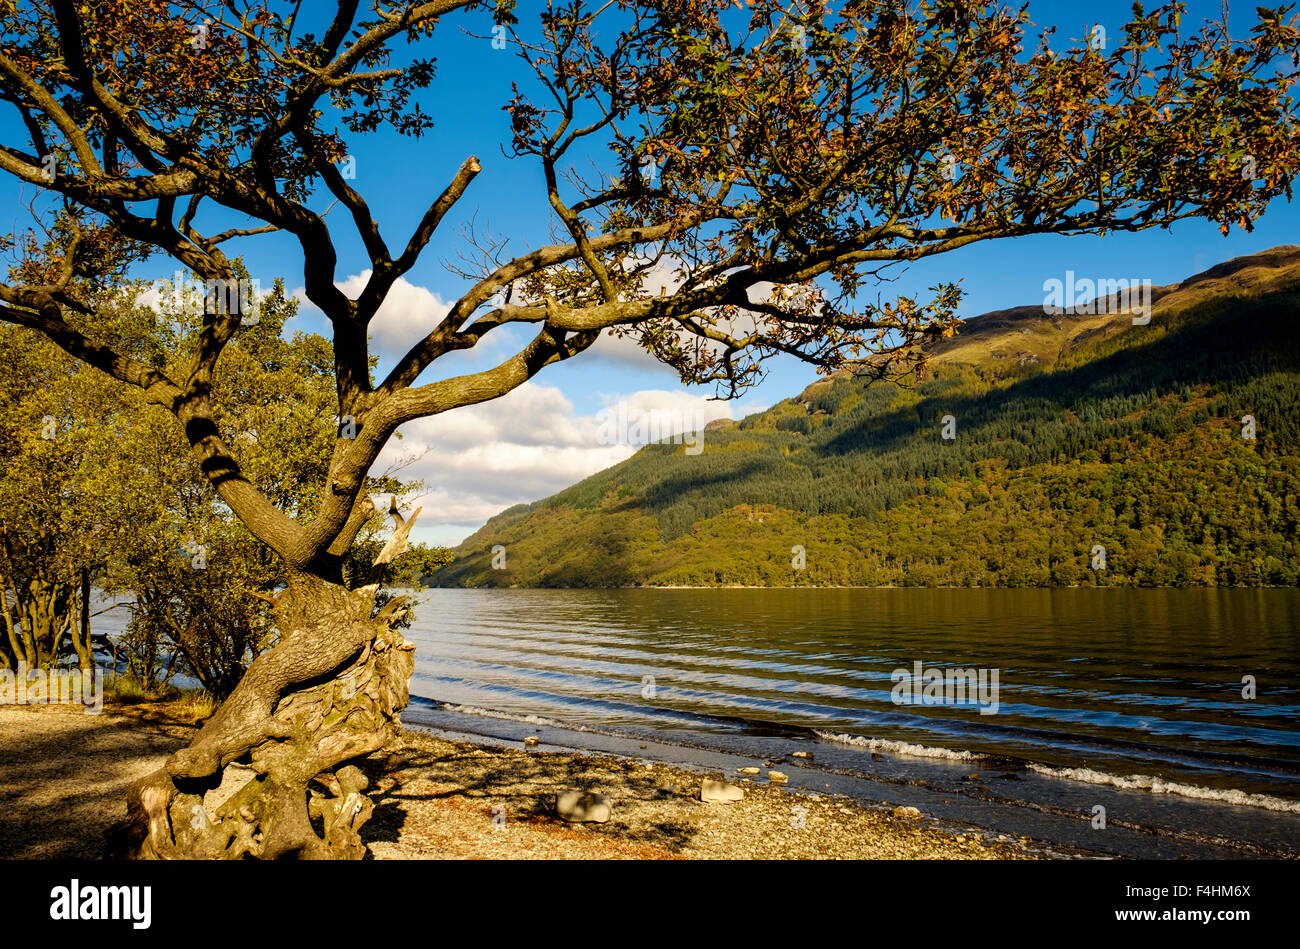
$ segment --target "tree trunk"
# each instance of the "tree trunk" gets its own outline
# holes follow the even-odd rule
[[[175,753],[162,769],[136,783],[129,793],[127,818],[110,831],[109,856],[145,858],[361,858],[366,851],[358,832],[374,808],[364,791],[368,781],[353,763],[381,748],[400,728],[399,713],[407,703],[414,648],[395,626],[405,612],[404,597],[394,599],[374,616],[375,585],[354,590],[301,573],[275,601],[281,642],[253,662],[235,690],[188,747]],[[227,786],[243,773],[252,776],[218,807],[205,805],[235,764]]]
[[[79,622],[71,637],[73,647],[78,659],[79,669],[84,673],[94,668],[94,654],[90,623],[90,606],[91,592],[90,569],[84,565],[79,568],[79,585],[80,589],[79,600]]]

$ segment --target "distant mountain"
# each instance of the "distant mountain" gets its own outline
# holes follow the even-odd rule
[[[840,374],[739,423],[709,426],[701,454],[687,455],[682,445],[658,444],[545,500],[504,510],[453,551],[456,559],[432,578],[442,586],[815,585],[1298,585],[1300,575],[1300,247],[1286,246],[1224,263],[1173,286],[1153,288],[1150,322],[1137,326],[1129,313],[1047,315],[1039,304],[969,318],[958,336],[936,343],[926,380],[908,389]],[[492,569],[493,545],[504,545],[506,569]],[[943,438],[944,417],[951,415],[952,440]],[[801,547],[805,569],[794,568]]]

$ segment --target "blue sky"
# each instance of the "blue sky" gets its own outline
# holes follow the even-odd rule
[[[685,392],[672,372],[656,366],[626,345],[602,343],[598,351],[547,371],[499,405],[476,407],[410,425],[395,451],[425,452],[404,473],[425,478],[427,497],[416,539],[453,544],[478,527],[486,517],[515,502],[539,499],[631,453],[630,446],[597,444],[595,414],[620,398],[646,409],[738,417],[794,394],[816,378],[813,369],[786,357],[770,362],[768,378],[735,405],[704,404],[711,390]],[[484,169],[374,326],[382,366],[430,327],[466,284],[443,266],[461,246],[457,227],[473,215],[477,225],[512,239],[511,250],[522,251],[551,241],[541,173],[532,160],[506,158],[499,147],[509,126],[501,107],[511,94],[511,79],[524,79],[524,67],[509,50],[494,50],[488,40],[465,36],[458,26],[471,20],[452,17],[439,29],[437,78],[421,100],[438,125],[420,141],[383,133],[355,140],[356,188],[365,195],[390,244],[402,245],[427,205],[440,193],[467,155],[478,155]],[[1211,223],[1185,222],[1172,230],[1090,237],[1037,237],[980,244],[915,264],[885,291],[921,294],[934,283],[958,280],[965,292],[962,316],[1043,301],[1043,281],[1071,269],[1081,276],[1148,278],[1156,285],[1173,283],[1227,258],[1300,241],[1297,206],[1280,199],[1250,234],[1236,229],[1224,238]],[[1098,0],[1085,6],[1039,0],[1028,7],[1036,25],[1057,25],[1058,47],[1100,23],[1113,43],[1132,10],[1127,0]],[[252,275],[266,285],[281,277],[291,290],[301,287],[301,258],[295,241],[280,234],[248,239],[233,252],[242,253]],[[340,239],[339,282],[346,288],[359,289],[366,261],[343,210],[330,214]],[[455,371],[495,364],[526,337],[519,333],[495,339],[486,352],[458,355]],[[1187,23],[1219,15],[1219,3],[1189,2]],[[176,267],[161,257],[139,271],[146,280],[170,275]],[[325,330],[319,316],[304,306],[295,325],[304,329]],[[1237,3],[1232,18],[1239,36],[1255,4]],[[16,187],[8,178],[6,197],[15,220],[22,220]],[[526,22],[538,3],[522,0],[517,13]],[[0,129],[12,132],[12,116],[5,114]]]

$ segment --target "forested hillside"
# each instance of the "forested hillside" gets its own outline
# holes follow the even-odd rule
[[[686,456],[682,445],[656,445],[547,499],[502,512],[455,550],[456,560],[433,578],[440,585],[584,586],[753,584],[772,585],[1295,585],[1300,582],[1300,398],[1300,247],[1287,247],[1227,262],[1171,287],[1156,288],[1149,325],[1134,325],[1129,314],[1047,315],[1035,305],[969,319],[958,337],[938,343],[925,381],[906,389],[845,376],[825,380],[763,413],[706,433],[704,453]],[[504,545],[506,569],[492,569],[493,545]],[[950,415],[955,438],[943,438],[943,418]],[[805,569],[796,569],[797,547],[804,548]]]

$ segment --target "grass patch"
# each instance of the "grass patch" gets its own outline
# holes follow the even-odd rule
[[[105,701],[121,705],[166,704],[169,715],[187,723],[198,723],[207,720],[221,704],[211,693],[203,689],[184,689],[171,685],[148,687],[133,676],[113,676],[105,680],[104,693]]]

